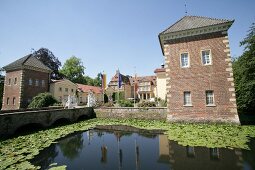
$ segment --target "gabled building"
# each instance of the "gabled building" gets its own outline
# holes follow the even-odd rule
[[[103,99],[104,95],[103,97],[103,91],[101,87],[87,85],[81,84],[76,84],[78,89],[78,103],[81,105],[86,105],[88,101],[88,96],[89,92],[92,92],[94,94],[96,101],[101,102],[103,102],[104,98]]]
[[[141,100],[148,100],[152,98],[155,98],[156,79],[156,76],[143,76],[141,77],[137,77],[138,84],[138,88],[137,92],[138,94],[138,98]]]
[[[68,96],[75,96],[78,88],[76,84],[67,79],[62,79],[60,80],[51,80],[50,87],[50,92],[58,101],[59,102],[64,103],[68,100]]]
[[[165,58],[167,99],[168,115],[167,119],[170,121],[203,121],[228,122],[239,123],[237,112],[233,73],[231,59],[228,36],[228,30],[235,20],[217,19],[213,18],[194,16],[185,16],[158,35],[162,51]]]
[[[111,88],[113,92],[118,93],[118,92],[122,92],[124,94],[124,98],[127,99],[132,97],[131,89],[131,85],[130,80],[129,81],[130,76],[126,76],[122,74],[121,74],[118,73],[120,72],[116,71],[116,74],[112,77],[110,82],[108,84],[108,88]],[[119,89],[118,85],[119,81],[119,77],[118,77],[120,74],[121,77],[121,86]]]
[[[132,92],[132,98],[135,95],[135,98],[139,98],[141,100],[149,100],[156,97],[155,93],[156,87],[156,76],[142,76],[138,77],[130,77],[131,86]],[[135,89],[135,93],[134,92]]]
[[[41,93],[49,91],[49,82],[51,70],[35,57],[31,54],[30,54],[11,63],[3,68],[6,72],[4,87],[3,101],[2,110],[11,110],[15,109],[26,108],[31,101],[33,97]]]

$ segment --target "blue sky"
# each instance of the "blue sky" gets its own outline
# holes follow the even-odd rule
[[[0,68],[30,53],[32,48],[36,50],[42,47],[50,49],[63,65],[66,59],[74,55],[79,58],[81,58],[86,69],[84,74],[95,77],[98,72],[104,71],[107,75],[107,82],[119,67],[122,74],[134,75],[135,69],[138,76],[147,75],[152,75],[155,68],[160,67],[163,59],[158,39],[158,34],[162,31],[185,15],[184,0],[0,0]],[[236,19],[229,32],[231,55],[235,57],[242,54],[243,48],[239,46],[239,42],[245,37],[250,26],[255,21],[254,0],[216,0],[212,1],[206,0],[186,0],[187,4],[188,15],[206,16],[209,17],[227,19]]]

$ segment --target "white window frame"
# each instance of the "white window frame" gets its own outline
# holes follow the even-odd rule
[[[17,77],[15,77],[14,80],[14,85],[17,85]]]
[[[33,81],[32,78],[29,78],[29,85],[32,86],[33,85]]]
[[[190,60],[189,53],[187,52],[182,52],[180,55],[180,67],[183,68],[189,68],[190,66]],[[188,65],[186,66],[187,65],[183,66],[182,63],[182,56],[183,54],[187,54],[188,61]]]
[[[39,86],[39,80],[37,78],[35,81],[35,86]]]
[[[192,106],[191,92],[189,91],[184,91],[183,94],[183,105],[186,106]],[[186,104],[187,99],[186,101],[186,95],[184,94],[189,93],[189,101],[191,102],[187,103]]]
[[[212,65],[212,58],[211,49],[205,49],[201,50],[201,59],[202,65],[206,65],[204,66],[208,65]],[[203,52],[207,52],[205,51],[209,51],[209,55],[210,63],[204,63],[203,60]],[[206,58],[205,61],[207,61]]]
[[[43,80],[41,81],[42,87],[45,87],[45,80]]]
[[[212,90],[206,90],[205,94],[206,92],[206,106],[215,106],[215,104],[214,91]],[[209,97],[213,99],[212,100],[213,102],[211,103],[207,102],[211,100],[211,99],[208,100]],[[208,96],[209,91],[210,92],[212,93],[212,96]]]
[[[8,79],[8,84],[6,85],[11,86],[11,78]]]

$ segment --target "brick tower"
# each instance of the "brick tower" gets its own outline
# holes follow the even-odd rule
[[[166,86],[167,94],[168,120],[171,121],[200,122],[226,122],[239,124],[239,119],[237,113],[235,93],[231,59],[228,36],[227,31],[235,20],[228,20],[194,16],[185,16],[168,28],[159,34],[159,38],[162,51],[165,57],[167,82]]]
[[[13,110],[22,108],[26,108],[31,101],[33,97],[40,93],[49,91],[49,81],[51,70],[35,57],[31,54],[30,54],[15,61],[4,67],[3,67],[6,72],[4,87],[3,101],[2,110]]]

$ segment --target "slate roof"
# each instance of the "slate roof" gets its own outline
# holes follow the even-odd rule
[[[31,54],[28,55],[23,57],[3,67],[4,70],[8,71],[12,70],[21,69],[24,67],[22,66],[28,66],[41,69],[47,71],[51,72],[50,71],[52,70],[45,65],[39,60],[34,56]]]
[[[235,21],[233,20],[219,19],[206,17],[198,16],[185,16],[182,18],[174,24],[172,25],[168,28],[159,34],[163,34],[175,32],[187,30],[204,27],[210,26],[227,23]]]

